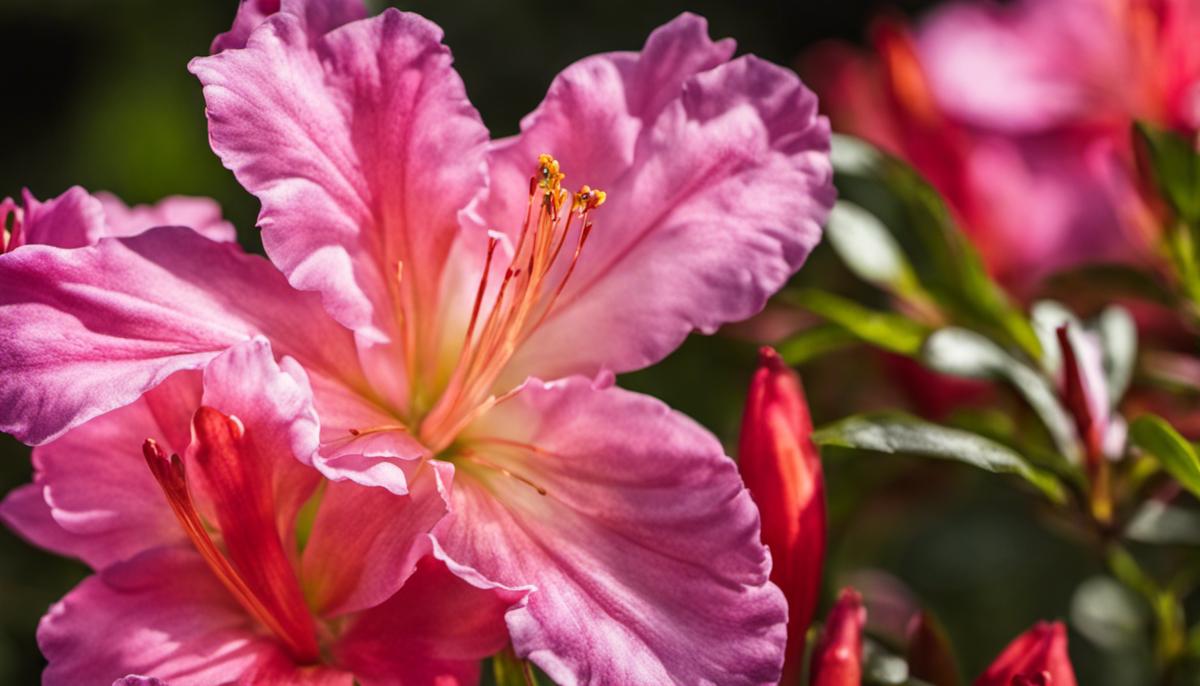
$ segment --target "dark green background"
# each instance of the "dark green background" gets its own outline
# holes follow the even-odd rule
[[[114,191],[129,202],[148,202],[174,192],[217,197],[249,248],[258,246],[253,227],[257,206],[208,150],[200,88],[185,68],[233,18],[234,3],[209,0],[4,0],[0,5],[0,62],[4,67],[0,130],[0,196],[30,186],[39,197],[53,196],[73,184]],[[854,570],[876,568],[893,572],[945,621],[956,639],[965,673],[973,677],[1009,639],[1038,619],[1065,616],[1074,584],[1100,569],[1083,549],[1044,528],[1028,497],[1009,482],[947,466],[881,458],[829,459],[828,478],[832,523],[828,595]],[[742,49],[790,65],[805,47],[822,38],[860,39],[874,8],[866,2],[672,2],[617,0],[602,3],[480,2],[411,2],[401,7],[422,13],[443,26],[471,96],[496,136],[514,133],[519,117],[536,105],[556,70],[594,51],[638,48],[650,30],[687,8],[708,16],[714,36],[735,36]],[[40,613],[85,574],[81,565],[37,551],[6,531],[0,533],[0,684],[36,684],[42,661],[33,639]],[[707,424],[732,446],[745,384],[754,361],[754,346],[722,338],[694,339],[660,367],[625,379],[625,384],[657,394]],[[901,402],[898,393],[860,391],[879,380],[873,356],[860,352],[824,359],[803,369],[818,423],[853,411]],[[1071,636],[1082,684],[1136,684],[1141,660],[1100,660],[1082,637]],[[0,493],[28,480],[27,449],[5,437],[0,444]],[[827,252],[819,251],[799,278],[843,290],[843,276]],[[899,7],[911,15],[929,3],[908,2]]]

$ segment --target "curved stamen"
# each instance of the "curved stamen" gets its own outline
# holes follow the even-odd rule
[[[421,424],[419,437],[436,452],[450,445],[458,431],[488,403],[496,380],[520,345],[536,331],[550,314],[574,272],[592,228],[589,213],[605,202],[607,194],[585,185],[574,195],[561,186],[564,175],[554,157],[542,154],[530,182],[525,221],[518,235],[511,261],[484,317],[483,301],[487,293],[497,239],[490,236],[483,269],[457,364],[441,398]],[[565,266],[559,260],[577,219],[580,224],[576,245]]]

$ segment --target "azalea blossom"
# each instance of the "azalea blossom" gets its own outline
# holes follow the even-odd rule
[[[1052,270],[1086,261],[1147,259],[1155,232],[1153,218],[1138,196],[1130,127],[1134,120],[1147,120],[1194,137],[1200,128],[1200,51],[1194,38],[1200,26],[1200,10],[1192,0],[1028,0],[1011,3],[953,2],[938,8],[911,30],[893,21],[880,22],[874,35],[875,54],[865,54],[840,44],[824,44],[806,56],[806,68],[837,128],[870,140],[913,164],[944,196],[994,272],[1015,289],[1027,291]]]
[[[814,615],[819,597],[825,553],[826,523],[823,476],[819,453],[811,439],[812,423],[806,398],[798,376],[772,348],[764,347],[748,393],[739,443],[739,469],[762,515],[763,540],[773,555],[772,581],[782,589],[789,602],[788,647],[782,683],[796,683],[802,670],[808,628]]]
[[[48,442],[95,417],[131,403],[181,371],[203,369],[229,348],[262,335],[276,355],[294,359],[307,373],[320,426],[319,449],[292,451],[338,485],[346,480],[404,500],[445,499],[449,513],[432,531],[446,564],[473,569],[492,585],[532,591],[504,617],[514,650],[561,683],[766,683],[778,680],[785,638],[785,605],[759,537],[758,512],[714,436],[657,401],[613,387],[612,374],[645,367],[669,353],[687,334],[753,315],[807,258],[833,200],[826,122],[816,114],[816,99],[789,71],[746,55],[732,60],[733,42],[709,40],[703,20],[687,14],[652,33],[642,51],[597,55],[565,69],[516,137],[491,142],[431,22],[393,9],[368,19],[358,2],[244,2],[231,31],[214,41],[215,54],[191,64],[204,86],[212,147],[263,207],[259,222],[271,264],[180,228],[162,228],[73,250],[25,245],[0,263],[0,426],[32,444]]]
[[[46,549],[83,559],[97,571],[51,609],[39,626],[38,641],[49,663],[43,678],[45,684],[107,683],[130,676],[176,684],[249,683],[329,684],[472,683],[478,680],[479,660],[507,644],[503,613],[523,600],[528,591],[501,588],[448,561],[425,532],[446,513],[440,498],[396,498],[383,491],[346,482],[329,484],[294,450],[316,451],[319,431],[304,373],[289,357],[277,364],[264,338],[229,348],[201,371],[180,371],[133,404],[98,417],[34,452],[36,483],[13,492],[0,505],[0,519]],[[426,486],[442,487],[435,474]]]

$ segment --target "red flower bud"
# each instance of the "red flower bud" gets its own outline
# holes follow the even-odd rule
[[[826,539],[826,519],[822,473],[819,455],[811,439],[812,423],[799,377],[771,348],[762,348],[760,362],[751,384],[744,413],[739,450],[740,469],[747,487],[761,512],[763,542],[768,546],[773,558],[772,581],[781,588],[787,598],[789,607],[788,645],[783,684],[795,683],[802,663],[806,632],[812,620],[819,594]]]
[[[862,634],[866,619],[866,612],[862,605],[861,595],[853,589],[845,588],[830,613],[820,639],[812,656],[810,686],[860,686],[862,673]]]
[[[1078,686],[1067,650],[1067,637],[1065,627],[1059,622],[1040,622],[1031,629],[1011,642],[979,679],[975,681],[974,686]]]

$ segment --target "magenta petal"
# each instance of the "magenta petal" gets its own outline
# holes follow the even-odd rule
[[[834,200],[827,120],[817,115],[816,99],[792,72],[748,56],[726,63],[733,44],[709,41],[703,19],[687,14],[652,33],[642,54],[618,53],[589,58],[565,70],[551,87],[545,101],[522,124],[522,133],[493,148],[488,193],[474,209],[483,225],[512,233],[522,226],[528,179],[538,152],[557,156],[571,185],[587,184],[607,191],[608,202],[591,214],[595,227],[556,309],[514,359],[507,380],[512,385],[531,375],[552,379],[575,373],[591,375],[604,366],[619,372],[640,368],[661,359],[695,329],[710,333],[723,323],[752,316],[801,264],[820,237],[820,227]]]
[[[479,664],[481,659],[502,649],[509,641],[503,615],[513,606],[521,603],[527,592],[502,587],[488,582],[472,571],[445,560],[435,547],[434,554],[422,559],[399,592],[384,603],[364,612],[354,619],[335,649],[337,661],[352,671],[363,686],[397,686],[404,684],[472,685],[479,683]]]
[[[74,248],[89,245],[106,235],[105,214],[102,204],[80,187],[75,186],[58,196],[41,203],[27,190],[23,193],[24,210],[20,229],[9,246],[9,250],[21,245],[48,245],[65,248]]]
[[[170,196],[152,205],[128,206],[112,193],[98,192],[94,196],[102,205],[107,228],[106,236],[132,236],[157,226],[180,226],[187,227],[214,241],[229,242],[236,241],[236,231],[232,224],[223,219],[220,206],[212,199],[200,197]]]
[[[312,35],[317,36],[344,24],[367,16],[363,0],[241,0],[233,25],[229,31],[218,35],[212,43],[210,52],[215,53],[228,49],[244,48],[252,32],[269,17],[278,12],[289,13],[301,18]]]
[[[460,458],[452,500],[453,517],[437,535],[450,556],[502,584],[536,586],[527,605],[509,612],[508,623],[516,652],[542,666],[557,683],[762,684],[778,681],[784,653],[786,608],[781,592],[767,581],[770,561],[759,539],[759,517],[733,466],[711,434],[654,399],[614,388],[600,389],[577,377],[550,385],[534,381],[471,428],[461,442],[485,459]]]
[[[195,552],[187,548],[159,548],[88,578],[52,608],[39,625],[38,642],[49,663],[42,680],[48,686],[109,683],[130,674],[151,675],[177,686],[204,686],[236,682],[285,659],[278,644],[259,633],[250,620]]]
[[[256,29],[244,48],[195,60],[190,67],[204,85],[212,146],[243,185],[264,203],[259,219],[267,252],[297,288],[321,292],[329,312],[342,323],[375,341],[432,336],[433,306],[444,262],[458,230],[457,212],[483,184],[482,164],[487,132],[468,100],[437,26],[415,15],[389,10],[375,18],[349,23],[322,35],[312,35],[308,21],[287,10],[273,16]],[[407,332],[400,331],[397,312],[403,311]]]
[[[132,238],[106,239],[92,247],[70,250],[31,245],[7,255],[0,262],[0,327],[6,334],[0,345],[0,428],[29,443],[42,443],[97,415],[130,402],[177,370],[200,368],[222,350],[259,333],[270,338],[277,354],[295,356],[311,373],[348,379],[360,385],[351,335],[326,317],[316,299],[293,291],[267,261],[243,254],[235,245],[212,242],[185,228],[158,228]]]

